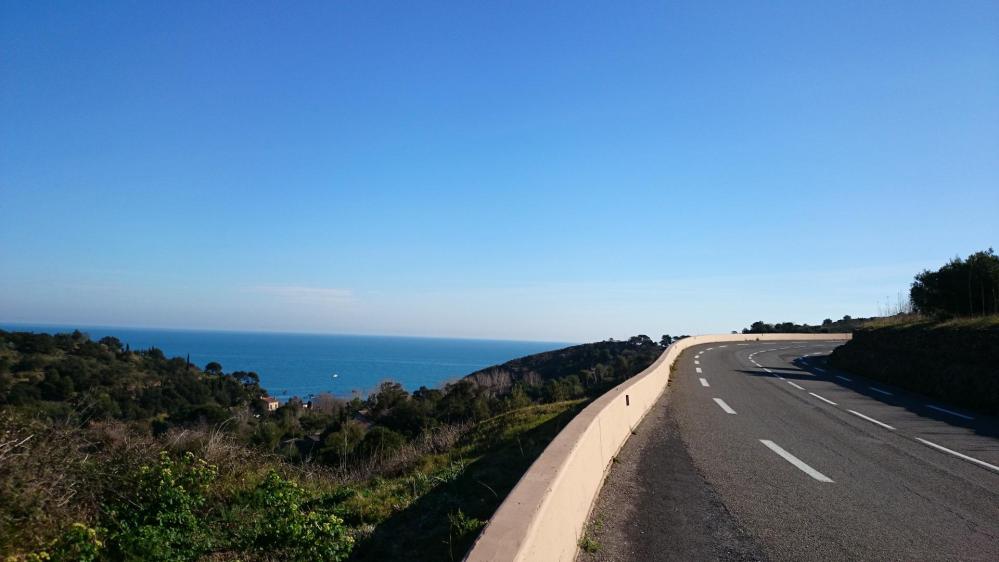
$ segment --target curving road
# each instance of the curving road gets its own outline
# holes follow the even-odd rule
[[[824,359],[839,342],[768,343],[708,345],[691,348],[678,359],[670,386],[629,440],[614,463],[592,513],[589,533],[601,544],[595,554],[580,554],[580,560],[999,560],[999,424],[995,421],[828,368]]]

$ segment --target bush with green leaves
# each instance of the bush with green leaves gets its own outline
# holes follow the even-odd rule
[[[353,546],[353,540],[342,520],[317,502],[310,501],[308,494],[296,482],[285,479],[272,470],[250,495],[243,509],[238,510],[240,515],[236,541],[239,548],[295,560],[324,560],[335,561],[344,560],[349,554]]]
[[[120,499],[110,511],[109,544],[118,556],[127,559],[166,561],[190,560],[211,551],[213,542],[209,528],[201,520],[210,486],[217,477],[217,468],[188,452],[179,463],[175,463],[166,452],[162,452],[157,465],[140,467],[135,487],[128,495]]]
[[[100,554],[104,544],[98,537],[98,530],[79,523],[75,523],[57,539],[44,551],[29,554],[25,557],[26,562],[94,562],[100,559]]]

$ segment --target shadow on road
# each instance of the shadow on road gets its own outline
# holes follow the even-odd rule
[[[844,372],[828,367],[822,359],[801,360],[805,368],[791,367],[766,367],[773,372],[769,373],[761,369],[741,369],[736,371],[752,376],[774,378],[778,375],[788,380],[799,381],[823,381],[830,382],[877,401],[894,406],[901,407],[919,416],[948,424],[973,430],[976,434],[993,438],[999,438],[999,420],[986,415],[960,408],[952,408],[943,403],[849,373]],[[965,413],[975,419],[968,420],[929,408],[927,403],[959,413]],[[892,393],[891,396],[872,390],[872,386]],[[814,369],[823,368],[825,372],[810,371],[805,369]],[[837,378],[837,376],[847,377],[850,381]]]

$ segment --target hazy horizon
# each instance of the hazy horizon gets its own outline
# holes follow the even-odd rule
[[[999,4],[992,2],[816,5],[672,2],[471,5],[438,2],[407,6],[388,3],[215,6],[107,2],[100,5],[18,3],[0,7],[0,251],[0,322],[17,323],[552,341],[729,332],[757,320],[819,323],[825,318],[873,315],[907,289],[915,273],[999,243]]]
[[[90,330],[99,330],[103,332],[108,332],[118,329],[132,331],[167,332],[243,334],[262,335],[340,336],[347,337],[380,338],[460,340],[503,341],[533,343],[546,343],[574,345],[592,342],[576,342],[549,340],[522,340],[442,336],[433,336],[402,334],[384,334],[307,331],[280,331],[171,327],[157,326],[125,325],[67,324],[52,323],[6,322],[0,321],[0,329],[11,331],[24,330],[30,331],[34,328],[43,329],[54,329],[71,331],[78,330],[86,334]]]

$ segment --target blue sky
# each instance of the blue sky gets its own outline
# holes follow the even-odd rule
[[[583,341],[630,335],[729,331],[761,319],[817,322],[826,317],[870,315],[908,286],[914,272],[999,243],[999,3],[909,2],[517,2],[159,3],[3,3],[0,16],[0,321],[75,324],[482,337]]]

